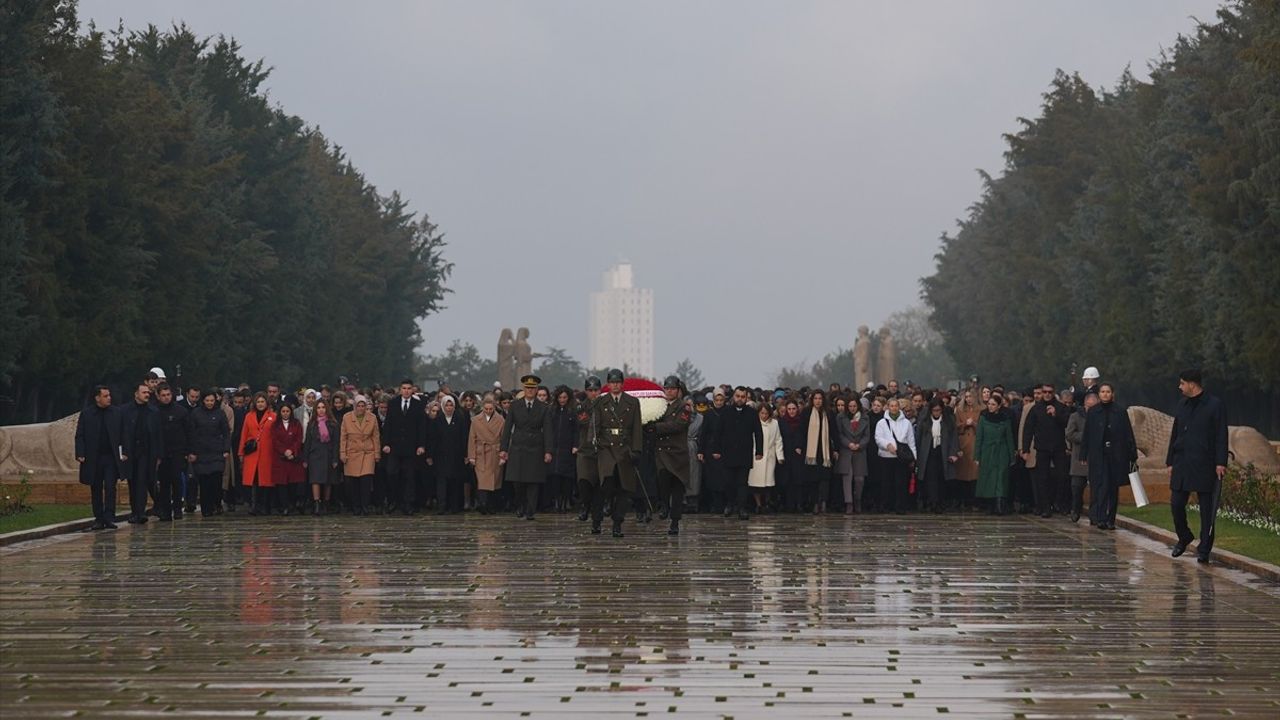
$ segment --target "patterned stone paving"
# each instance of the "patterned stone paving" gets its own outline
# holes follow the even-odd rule
[[[571,517],[545,515],[531,523],[505,517],[198,519],[41,541],[0,551],[0,714],[7,720],[43,717],[259,717],[282,718],[446,717],[906,717],[965,715],[976,717],[1280,717],[1280,590],[1249,576],[1168,557],[1164,547],[1123,533],[1103,533],[1057,520],[974,517],[767,517],[744,522],[694,515],[679,539],[667,539],[663,526],[629,527],[625,540],[591,535]]]

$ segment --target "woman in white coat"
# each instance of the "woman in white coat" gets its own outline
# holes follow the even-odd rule
[[[898,514],[905,514],[908,508],[910,473],[917,457],[914,428],[901,409],[900,402],[897,398],[891,398],[888,403],[886,414],[877,424],[874,434],[880,460],[883,470],[886,492],[892,500],[892,510]],[[910,451],[899,455],[899,447]]]
[[[754,448],[754,460],[748,476],[748,484],[754,495],[756,513],[762,512],[765,507],[765,499],[768,489],[775,486],[775,468],[777,463],[785,461],[780,430],[777,422],[773,416],[773,409],[768,403],[762,403],[758,411],[762,432],[763,446]]]

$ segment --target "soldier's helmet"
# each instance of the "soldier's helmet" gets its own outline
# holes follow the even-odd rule
[[[584,390],[600,390],[602,386],[602,382],[598,376],[592,375],[586,378],[584,386]]]
[[[624,376],[622,370],[614,368],[609,370],[607,374],[606,382],[612,383],[616,382],[619,383],[624,382]]]
[[[664,389],[671,388],[683,389],[683,385],[680,379],[674,375],[668,375],[663,383]]]

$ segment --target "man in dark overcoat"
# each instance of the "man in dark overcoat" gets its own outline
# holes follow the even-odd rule
[[[675,375],[666,377],[664,382],[667,404],[662,416],[651,424],[655,439],[655,459],[657,467],[657,482],[660,500],[666,503],[670,516],[669,536],[678,534],[690,472],[688,429],[692,416],[692,412],[683,392],[683,384]]]
[[[1200,539],[1197,549],[1197,560],[1202,563],[1208,562],[1214,541],[1214,526],[1222,481],[1225,475],[1228,458],[1228,430],[1223,402],[1203,390],[1201,370],[1189,369],[1180,374],[1179,389],[1184,397],[1174,414],[1174,419],[1166,462],[1170,479],[1172,514],[1178,539],[1172,550],[1173,558],[1182,555],[1191,541],[1195,539],[1188,526],[1186,507],[1191,493],[1195,491],[1200,508]]]
[[[763,432],[757,411],[747,405],[750,390],[743,385],[734,389],[732,403],[720,413],[720,425],[713,441],[712,452],[718,455],[723,464],[726,482],[726,493],[735,492],[738,515],[741,520],[748,520],[747,503],[750,489],[748,483],[750,469],[756,459],[763,459],[763,450],[757,454],[754,450],[763,448]],[[727,506],[724,512],[726,517],[731,514],[731,509]]]
[[[512,401],[503,430],[500,457],[506,466],[504,483],[512,483],[514,501],[518,504],[517,518],[532,520],[536,512],[539,487],[545,483],[549,465],[552,459],[553,429],[548,417],[550,407],[536,398],[541,379],[531,374],[521,378],[523,396]]]
[[[120,409],[112,405],[110,389],[105,384],[94,387],[93,401],[81,411],[77,424],[74,441],[74,453],[79,466],[79,483],[89,486],[94,517],[92,530],[115,529],[116,483],[125,475],[121,458],[122,441]]]
[[[622,526],[630,493],[635,491],[638,478],[636,465],[643,446],[643,432],[639,399],[622,392],[624,378],[621,370],[611,368],[606,378],[610,391],[597,398],[593,422],[598,452],[598,471],[602,480],[603,494],[611,500],[613,537],[623,537]],[[603,505],[597,500],[598,510],[593,511],[593,522],[598,526],[603,518]]]
[[[121,435],[125,478],[128,482],[130,501],[129,524],[142,524],[147,522],[146,506],[148,495],[155,481],[160,459],[165,454],[159,413],[151,401],[151,386],[141,381],[136,387],[132,401],[125,404],[121,411]]]

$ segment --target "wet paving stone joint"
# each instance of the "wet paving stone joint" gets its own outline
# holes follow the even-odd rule
[[[593,535],[569,516],[404,518],[256,518],[224,516],[37,541],[0,550],[0,717],[226,717],[315,718],[412,717],[936,717],[1280,717],[1280,589],[1242,574],[1170,558],[1161,546],[1123,533],[1104,533],[1066,523],[1014,517],[768,517],[742,521],[690,516],[679,538],[667,538],[664,526],[628,526],[625,539]]]

